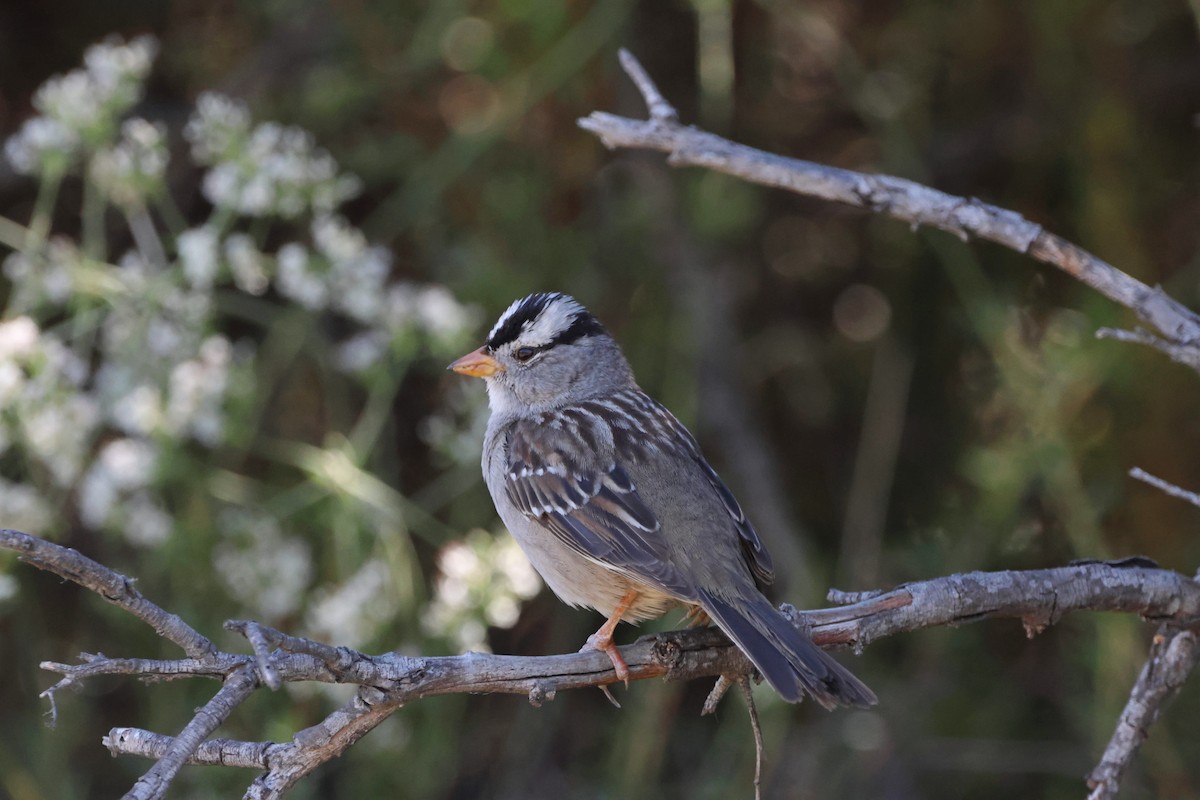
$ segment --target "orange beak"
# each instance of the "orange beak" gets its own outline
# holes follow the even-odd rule
[[[448,366],[448,369],[463,375],[484,378],[490,377],[505,370],[494,358],[487,353],[485,347],[480,348],[458,359]]]

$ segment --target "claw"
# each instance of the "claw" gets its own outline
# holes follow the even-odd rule
[[[592,650],[603,652],[609,657],[617,677],[628,689],[630,674],[628,666],[618,648],[613,642],[611,634],[607,635],[597,632],[588,638],[580,652],[584,652]]]
[[[623,597],[604,624],[593,634],[589,636],[580,652],[591,650],[604,652],[610,659],[617,677],[628,689],[630,674],[628,666],[617,647],[613,642],[612,632],[624,615],[637,599],[638,591],[631,588]],[[602,689],[613,703],[620,708],[605,685]]]

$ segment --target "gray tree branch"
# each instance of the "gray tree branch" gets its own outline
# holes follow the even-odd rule
[[[610,685],[617,681],[606,656],[596,652],[530,657],[471,653],[446,657],[412,657],[393,653],[371,655],[289,635],[252,622],[232,621],[226,626],[245,635],[255,653],[237,654],[218,651],[174,660],[121,658],[84,654],[76,665],[45,662],[42,666],[64,676],[55,689],[104,673],[155,679],[222,678],[222,687],[176,737],[133,728],[114,728],[103,741],[114,755],[140,755],[157,761],[125,797],[162,798],[183,764],[239,766],[262,770],[245,795],[261,800],[280,797],[319,765],[335,758],[403,705],[428,696],[457,693],[505,693],[525,695],[534,705],[553,700],[559,690]],[[848,646],[858,650],[878,638],[928,627],[963,624],[995,617],[1020,619],[1031,636],[1073,610],[1125,611],[1181,630],[1200,621],[1200,583],[1138,557],[1118,562],[1087,562],[1046,570],[966,573],[909,584],[884,592],[830,593],[837,607],[801,612],[785,605],[784,610],[823,647]],[[316,725],[299,732],[287,743],[205,740],[254,691],[271,681],[349,683],[360,686],[355,697]],[[633,680],[661,677],[672,681],[726,675],[734,681],[752,671],[742,653],[714,628],[696,628],[646,636],[621,648]],[[114,584],[128,587],[129,579],[74,551],[16,531],[0,531],[0,547],[39,555],[29,562],[103,595]],[[130,608],[140,616],[155,604],[143,598]],[[1177,686],[1192,665],[1176,668]],[[1164,696],[1150,695],[1147,704],[1156,709]]]
[[[189,656],[199,658],[217,653],[218,649],[212,641],[198,632],[176,615],[168,612],[148,600],[135,589],[131,579],[92,560],[72,549],[59,546],[19,531],[0,529],[0,547],[17,552],[21,559],[76,583],[94,592],[109,602],[126,610],[153,628],[159,635],[177,645]]]
[[[1160,332],[1161,336],[1105,329],[1106,336],[1153,346],[1178,362],[1200,371],[1200,317],[1161,291],[1133,278],[1080,247],[1046,230],[1019,214],[975,199],[955,196],[903,178],[859,172],[786,157],[742,145],[678,121],[678,115],[634,57],[622,49],[621,64],[642,94],[650,111],[649,119],[639,120],[597,111],[577,121],[581,127],[597,135],[606,147],[654,150],[666,153],[671,166],[699,166],[767,186],[854,206],[910,223],[939,228],[966,240],[977,238],[992,241],[1056,267],[1130,309]]]
[[[1185,489],[1147,472],[1139,467],[1134,467],[1129,471],[1129,475],[1134,478],[1157,488],[1170,496],[1183,500],[1200,509],[1200,494]]]
[[[917,225],[925,225],[951,232],[966,241],[973,238],[987,239],[1056,267],[1131,310],[1160,333],[1102,328],[1096,336],[1147,345],[1200,373],[1200,317],[1156,287],[1151,288],[1080,247],[1049,232],[1019,214],[975,199],[954,196],[903,178],[862,173],[786,157],[744,146],[683,123],[638,61],[623,49],[619,60],[646,103],[650,118],[643,121],[597,111],[578,121],[581,127],[597,135],[606,147],[653,150],[667,153],[671,166],[700,166],[763,185],[854,206]],[[1122,771],[1162,706],[1195,665],[1194,643],[1189,632],[1185,641],[1172,633],[1171,642],[1187,641],[1172,652],[1188,652],[1169,661],[1170,667],[1156,666],[1169,658],[1156,650],[1147,663],[1112,742],[1089,781],[1094,799],[1114,796]],[[1062,608],[1058,589],[1022,616],[1031,635],[1054,621]],[[1179,498],[1200,506],[1200,496],[1136,469],[1131,475]],[[875,616],[851,633],[859,646],[870,640],[871,631],[880,618]],[[915,600],[907,609],[949,609],[942,599]],[[974,580],[968,576],[953,576],[943,581]],[[1155,677],[1170,674],[1169,685]],[[1140,735],[1124,735],[1131,729]]]
[[[1155,636],[1149,658],[1142,669],[1110,740],[1099,763],[1088,776],[1087,782],[1091,791],[1087,800],[1109,800],[1116,797],[1120,780],[1165,704],[1175,695],[1200,660],[1200,652],[1194,631],[1163,626]]]

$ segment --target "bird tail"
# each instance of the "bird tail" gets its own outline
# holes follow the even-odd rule
[[[701,590],[699,603],[721,630],[733,640],[784,699],[798,703],[805,692],[828,710],[840,705],[866,707],[878,703],[875,694],[848,670],[817,646],[763,597],[739,598],[734,603],[714,593]]]

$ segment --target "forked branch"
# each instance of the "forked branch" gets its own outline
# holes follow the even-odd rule
[[[173,660],[83,656],[79,665],[44,662],[43,667],[65,676],[46,695],[95,675],[114,674],[150,678],[217,677],[223,686],[178,735],[169,736],[134,728],[114,728],[103,742],[116,755],[141,755],[157,762],[127,794],[128,798],[162,798],[182,764],[241,766],[262,771],[247,791],[248,798],[278,798],[319,765],[335,758],[401,706],[427,696],[457,693],[507,693],[524,695],[535,705],[552,700],[560,690],[608,685],[616,681],[607,656],[594,652],[528,657],[472,653],[448,657],[411,657],[393,653],[373,655],[288,635],[253,622],[237,621],[227,624],[251,641],[252,655],[214,651]],[[820,645],[860,648],[879,638],[927,627],[962,624],[995,617],[1020,619],[1031,636],[1073,610],[1131,612],[1177,629],[1196,624],[1200,617],[1200,583],[1143,559],[1129,559],[1119,562],[1090,562],[1046,570],[960,574],[901,586],[890,591],[858,594],[831,593],[840,606],[807,612],[784,608]],[[357,684],[360,689],[351,701],[284,743],[207,739],[249,695],[263,686],[301,681]],[[621,648],[634,680],[661,677],[674,681],[728,675],[735,681],[752,670],[740,652],[715,628],[691,629],[647,636]],[[21,552],[32,564],[92,590],[144,619],[159,619],[167,613],[144,597],[131,604],[124,593],[113,594],[104,587],[130,587],[130,579],[72,550],[16,531],[2,530],[0,546]]]
[[[621,65],[642,95],[650,115],[644,121],[597,111],[578,121],[581,127],[597,135],[609,149],[628,148],[666,152],[670,166],[701,166],[751,182],[854,206],[912,224],[940,228],[966,240],[977,238],[992,241],[1056,267],[1131,310],[1158,332],[1101,328],[1096,336],[1147,345],[1200,373],[1200,317],[1158,288],[1146,285],[1080,247],[1049,232],[1019,214],[975,199],[954,196],[903,178],[859,172],[781,156],[742,145],[680,122],[677,114],[638,61],[626,50],[620,52]],[[1197,655],[1192,614],[1163,627],[1102,760],[1089,778],[1090,800],[1114,797],[1119,780],[1150,725],[1196,664]],[[1200,496],[1135,468],[1130,475],[1198,506]],[[1055,589],[1053,601],[1023,616],[1031,633],[1054,621],[1060,607]],[[946,597],[926,603],[915,600],[911,608],[945,608]],[[947,581],[960,582],[967,576],[953,576],[917,586],[935,586]],[[863,623],[869,631],[876,618]],[[996,574],[986,573],[990,584]]]
[[[578,120],[581,127],[597,135],[606,147],[653,150],[667,153],[671,166],[699,166],[755,183],[853,206],[916,225],[923,225],[947,231],[965,240],[976,238],[992,241],[1056,267],[1131,310],[1161,335],[1105,329],[1103,335],[1153,346],[1176,361],[1200,371],[1200,317],[1156,287],[1150,287],[1076,245],[1050,232],[1019,214],[975,199],[954,196],[904,178],[864,173],[786,157],[745,146],[679,121],[674,108],[666,101],[638,61],[627,51],[621,50],[620,62],[643,96],[651,115],[646,119],[634,119],[598,111]]]

